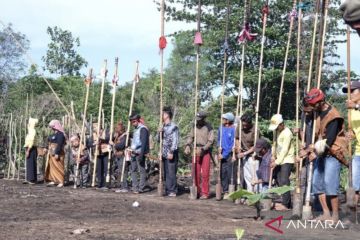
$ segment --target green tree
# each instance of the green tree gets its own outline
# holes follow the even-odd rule
[[[79,71],[82,67],[87,66],[87,61],[77,53],[76,48],[80,47],[80,41],[78,37],[74,38],[71,32],[67,30],[63,30],[56,26],[52,28],[50,27],[47,28],[47,33],[49,34],[51,41],[48,45],[46,56],[41,57],[45,64],[45,69],[51,73],[60,74],[61,76],[66,75],[71,76],[76,75],[80,75]]]

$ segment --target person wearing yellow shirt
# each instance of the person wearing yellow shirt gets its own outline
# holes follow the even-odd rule
[[[269,128],[270,131],[274,131],[276,138],[275,149],[275,153],[272,157],[272,161],[271,166],[274,170],[274,176],[276,176],[277,183],[281,188],[281,186],[290,185],[290,176],[295,160],[293,138],[293,134],[289,128],[285,126],[283,118],[281,114],[276,114],[271,118],[271,122]],[[275,210],[288,210],[291,206],[291,196],[290,192],[282,194],[282,203],[275,206]]]
[[[353,81],[350,86],[351,96],[351,100],[347,101],[347,108],[350,109],[351,127],[352,131],[352,137],[354,134],[356,139],[356,143],[355,152],[352,161],[352,181],[353,187],[356,192],[356,196],[355,200],[357,204],[359,198],[360,184],[360,81]],[[347,93],[348,92],[348,88],[344,87],[342,92]]]

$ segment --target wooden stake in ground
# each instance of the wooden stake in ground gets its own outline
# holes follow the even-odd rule
[[[258,138],[258,134],[257,134],[259,127],[259,120],[258,122],[259,116],[260,99],[261,89],[261,85],[263,66],[263,59],[264,53],[265,37],[267,21],[267,17],[269,12],[268,5],[268,1],[266,1],[266,4],[263,9],[263,25],[262,30],[261,49],[260,53],[259,72],[258,80],[257,93],[257,99],[255,113],[255,132],[254,143],[255,145]],[[256,175],[253,174],[254,180],[256,180]],[[253,166],[253,169],[255,169],[255,166]]]
[[[107,171],[106,182],[110,187],[111,177],[111,173],[110,175],[111,167],[111,161],[113,145],[113,140],[112,142],[113,137],[114,119],[114,113],[116,94],[116,87],[118,83],[118,58],[115,58],[115,70],[114,77],[112,81],[112,105],[111,110],[110,129],[110,141],[112,146],[111,147],[109,150],[108,157],[108,162]]]
[[[352,165],[352,160],[349,161],[348,178],[348,187],[346,191],[346,205],[350,208],[355,208],[357,204],[355,198],[356,200],[356,195],[355,190],[353,187]],[[351,84],[351,71],[350,44],[350,28],[348,24],[347,29],[347,89],[348,87],[347,96],[349,102],[351,99],[351,92],[350,88]],[[348,110],[348,132],[352,131],[351,122],[351,110]],[[349,141],[349,145],[348,147],[350,155],[352,155],[352,145],[351,141]]]
[[[10,114],[10,118],[8,132],[8,162],[8,166],[7,179],[11,178],[10,177],[10,171],[13,164],[12,157],[12,133],[13,117],[11,112]]]
[[[196,63],[195,84],[195,89],[194,110],[194,115],[193,130],[194,134],[193,145],[192,166],[192,185],[190,188],[190,199],[194,200],[197,199],[197,192],[198,192],[196,184],[196,162],[197,134],[197,126],[196,122],[198,107],[198,96],[199,74],[199,68],[200,46],[202,45],[202,41],[200,29],[201,7],[201,0],[199,0],[198,3],[197,29],[197,36],[195,36],[194,44],[196,45]]]
[[[86,87],[86,93],[84,106],[83,115],[83,119],[82,124],[80,137],[79,142],[79,151],[77,155],[76,164],[76,169],[74,183],[74,187],[76,190],[77,186],[78,179],[79,173],[79,166],[80,162],[81,150],[83,146],[86,146],[86,138],[84,137],[86,120],[87,110],[89,96],[89,92],[90,86],[92,82],[92,68],[90,68],[89,71],[88,75],[84,82]]]
[[[160,46],[162,44],[159,44],[160,47],[160,109],[160,113],[159,124],[160,128],[163,128],[163,121],[162,117],[163,113],[163,70],[164,54],[164,50],[165,46]],[[159,152],[159,176],[158,191],[158,195],[163,197],[164,193],[163,178],[163,173],[164,169],[162,157],[163,139],[163,133],[161,132],[158,134],[160,135]],[[161,34],[160,41],[166,41],[164,34],[164,4],[165,6],[164,0],[161,1],[160,12]]]
[[[313,161],[310,161],[308,173],[307,186],[307,188],[305,200],[305,204],[303,207],[302,218],[303,220],[307,220],[311,219],[312,215],[310,203],[311,187],[312,183],[313,169]],[[317,88],[321,88],[320,87],[322,72],[323,56],[325,41],[327,21],[328,12],[329,0],[325,0],[324,22],[323,33],[321,40],[320,47],[320,54],[319,69],[317,79]],[[316,143],[315,142],[316,124],[316,118],[317,118],[316,114],[314,114],[313,125],[312,140],[312,144]]]
[[[299,7],[298,14],[298,23],[297,44],[297,60],[296,93],[296,103],[295,107],[296,115],[296,128],[299,129],[299,109],[300,85],[299,87],[300,81],[300,46],[301,38],[302,16],[302,11],[301,7]],[[300,163],[296,161],[295,163],[296,169],[296,188],[293,197],[293,210],[292,212],[294,216],[296,216],[300,217],[302,212],[302,200],[300,192]],[[295,150],[296,154],[296,159],[298,159],[299,145],[299,139],[297,136],[296,138]],[[303,1],[299,0],[299,5],[301,5]]]
[[[102,81],[101,88],[99,105],[98,116],[97,136],[97,138],[95,141],[96,145],[95,148],[94,163],[93,170],[92,183],[92,187],[95,187],[96,172],[97,160],[99,153],[100,148],[99,144],[100,138],[100,130],[102,126],[101,125],[101,116],[103,103],[103,99],[105,82],[107,74],[107,60],[104,60],[104,64],[103,68],[101,72]]]
[[[246,41],[242,43],[241,65],[238,93],[236,112],[236,116],[237,116],[239,121],[238,124],[239,132],[238,130],[239,142],[239,148],[237,149],[239,153],[241,152],[242,136],[242,124],[241,117],[243,114],[243,98],[242,94],[243,90],[244,66],[245,60],[245,47]],[[237,190],[240,190],[241,186],[241,158],[238,158],[237,173]],[[248,7],[247,0],[245,0],[244,5],[244,18],[243,25],[245,26],[247,22],[247,9]],[[233,161],[237,160],[236,159],[236,133],[234,136]],[[231,186],[234,185],[233,180],[233,173],[232,176],[231,183],[229,186],[229,193],[233,192],[236,188]],[[241,200],[241,199],[236,199],[234,203],[239,204]]]
[[[130,118],[131,114],[132,116],[133,106],[135,93],[136,85],[139,81],[140,80],[139,73],[139,61],[136,61],[135,74],[133,82],[132,91],[129,109],[128,122],[126,136],[126,148],[128,147],[129,147],[129,143],[130,127],[131,127],[129,118]],[[121,180],[121,184],[124,180],[125,164],[125,162],[122,165]],[[125,161],[130,161],[131,159],[127,158],[130,154],[127,149],[125,151]]]
[[[226,23],[225,34],[224,49],[223,78],[222,82],[221,103],[221,107],[220,126],[220,130],[219,128],[220,134],[220,139],[218,153],[219,157],[218,158],[219,163],[217,179],[216,190],[216,200],[219,200],[218,201],[222,199],[222,195],[221,176],[221,168],[222,140],[222,135],[223,131],[222,116],[224,112],[224,104],[225,84],[226,80],[227,60],[227,48],[226,50],[228,43],[228,27],[230,10],[229,3],[230,5],[229,0],[227,0],[227,14]]]

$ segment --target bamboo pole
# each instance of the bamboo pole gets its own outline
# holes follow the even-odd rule
[[[263,17],[262,37],[261,44],[260,58],[259,67],[258,85],[257,88],[257,99],[255,113],[255,134],[254,141],[255,145],[258,138],[258,134],[257,134],[259,126],[259,120],[258,122],[259,116],[260,99],[261,89],[261,85],[263,66],[264,49],[265,41],[265,37],[267,21],[267,12],[264,12]],[[254,178],[257,176],[253,175]],[[268,4],[268,1],[265,2]],[[255,188],[252,189],[255,190]],[[254,170],[254,165],[253,168]]]
[[[302,10],[303,9],[299,8],[298,16],[298,20],[297,47],[297,52],[296,83],[296,103],[295,107],[296,113],[296,127],[298,130],[299,126],[299,104],[300,92],[300,88],[299,83],[300,85],[300,45],[301,41],[302,21]],[[296,193],[300,195],[300,165],[297,161],[296,164]],[[297,136],[296,138],[295,150],[296,154],[296,159],[298,159],[299,143],[299,139]],[[300,0],[299,3],[303,2]]]
[[[329,0],[325,0],[324,4],[325,8],[324,15],[324,23],[323,32],[321,40],[320,50],[320,54],[319,69],[317,79],[317,88],[320,88],[321,78],[322,73],[323,55],[324,48],[325,42],[327,21],[328,11]],[[310,161],[308,178],[306,195],[305,202],[305,206],[303,206],[303,219],[309,219],[311,216],[310,198],[311,190],[313,165],[313,161]],[[315,112],[314,114],[313,125],[312,140],[312,144],[316,143],[315,142],[316,125],[316,121],[317,117]]]
[[[159,122],[160,128],[163,128],[163,117],[162,119],[163,111],[163,74],[164,68],[163,70],[164,64],[164,49],[161,49],[160,52],[160,111],[159,109],[160,115]],[[162,157],[163,139],[163,134],[161,131],[159,134],[160,139],[159,148],[159,176],[158,191],[158,195],[161,196],[164,194],[163,191],[163,173],[164,169]],[[165,6],[164,0],[161,1],[160,10],[160,17],[161,33],[161,37],[164,37],[164,4]]]
[[[242,45],[241,62],[241,66],[239,82],[238,94],[236,112],[236,116],[238,117],[239,121],[238,125],[239,147],[238,152],[240,153],[241,151],[242,137],[242,124],[241,117],[243,114],[243,94],[242,96],[243,88],[244,69],[245,57],[245,41]],[[238,191],[241,187],[241,158],[238,158],[237,173],[237,189]],[[248,5],[247,0],[245,0],[244,5],[244,19],[243,23],[244,27],[247,21],[247,7]],[[234,142],[233,157],[235,160],[235,150],[236,138],[234,135]],[[234,203],[240,203],[240,199],[236,199]]]
[[[198,103],[198,92],[199,78],[199,74],[200,62],[199,64],[200,58],[199,60],[200,52],[200,46],[201,45],[197,44],[196,49],[196,63],[195,84],[195,89],[194,110],[194,120],[193,125],[194,139],[193,146],[192,167],[192,186],[190,190],[190,198],[194,200],[197,199],[197,195],[196,176],[196,159],[197,137],[197,122],[196,117],[197,119]],[[198,2],[198,6],[197,27],[197,32],[200,32],[200,28],[201,8],[201,0],[199,0]]]
[[[294,17],[291,12],[290,19],[290,25],[289,29],[288,38],[285,55],[281,81],[279,97],[277,112],[277,114],[280,114],[281,105],[282,101],[283,90],[284,86],[285,76],[287,68],[288,55],[289,53],[290,46],[292,34],[294,22]],[[293,10],[297,8],[296,7],[297,0],[294,0],[293,3]]]
[[[20,118],[19,129],[19,141],[18,156],[19,156],[18,159],[18,171],[17,180],[20,180],[20,175],[21,165],[22,153],[21,155],[22,149],[22,125],[23,117],[21,114]],[[26,163],[26,158],[25,161]],[[26,175],[26,172],[25,173]]]
[[[222,138],[223,131],[222,116],[224,112],[224,102],[225,86],[226,80],[227,74],[226,76],[227,60],[227,54],[226,49],[224,49],[223,68],[222,88],[221,95],[221,107],[220,126],[220,130],[219,128],[220,134],[220,140],[219,144],[220,148],[218,151],[218,154],[221,155],[222,151]],[[221,194],[222,190],[221,187],[221,157],[219,160],[219,169],[217,182],[216,187],[216,200],[221,200]],[[226,20],[225,37],[225,42],[223,43],[227,44],[228,36],[228,26],[230,10],[229,3],[230,5],[229,0],[227,0],[227,16]]]
[[[17,166],[16,168],[17,157],[18,159],[17,150],[18,143],[17,132],[17,121],[15,118],[13,126],[13,135],[15,140],[15,144],[13,150],[13,164],[12,179],[15,179],[16,171],[17,170],[19,170]]]
[[[79,170],[79,158],[80,160],[82,146],[86,146],[86,137],[84,136],[85,130],[86,119],[88,103],[89,96],[89,92],[90,86],[92,82],[92,73],[93,69],[91,68],[90,67],[89,72],[87,78],[85,79],[86,91],[85,101],[84,105],[83,118],[81,130],[81,133],[79,141],[79,151],[77,155],[76,164],[76,168],[74,184],[74,189],[78,188],[77,187],[77,185]]]
[[[115,100],[116,98],[116,87],[118,79],[118,59],[116,56],[115,61],[115,71],[114,78],[112,82],[112,91],[113,89],[112,96],[111,117],[110,122],[110,141],[112,144],[110,145],[113,145],[113,137],[114,119]],[[113,146],[111,146],[110,150],[109,148],[108,159],[107,172],[106,179],[106,183],[110,184],[111,174],[110,176],[111,166],[111,158]]]
[[[139,61],[136,61],[135,74],[133,81],[132,91],[130,103],[129,109],[128,122],[126,136],[126,147],[130,146],[129,145],[129,143],[130,127],[131,127],[129,118],[130,118],[131,114],[132,116],[134,98],[136,86],[136,84],[139,80]],[[125,162],[124,160],[122,167],[121,179],[121,183],[122,183],[124,179],[125,166]],[[125,157],[126,159],[127,152],[125,152]]]
[[[316,11],[314,19],[314,24],[313,31],[312,42],[310,58],[309,67],[309,71],[307,85],[307,92],[310,90],[311,86],[311,80],[313,73],[313,68],[314,54],[316,42],[317,28],[318,23],[318,19],[320,4],[320,0],[317,0]],[[305,124],[304,125],[305,127]]]
[[[99,154],[99,145],[100,137],[101,121],[101,116],[103,104],[103,99],[105,82],[107,74],[107,60],[104,60],[104,63],[101,75],[102,75],[102,81],[101,88],[99,105],[98,116],[98,120],[97,137],[95,149],[94,162],[93,170],[92,183],[91,187],[95,187],[96,171],[97,162],[97,158]]]
[[[9,141],[8,142],[8,159],[9,157],[8,164],[9,164],[8,166],[7,179],[11,178],[10,177],[10,173],[11,167],[13,163],[12,162],[12,125],[13,117],[12,113],[10,113],[10,117],[8,134]]]

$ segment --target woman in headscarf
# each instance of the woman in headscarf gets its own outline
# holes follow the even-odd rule
[[[64,159],[65,157],[64,146],[66,142],[64,130],[59,120],[53,120],[49,123],[49,127],[55,132],[49,137],[49,155],[48,163],[45,170],[45,180],[49,182],[48,185],[53,185],[57,184],[58,187],[63,187],[64,181]]]
[[[38,137],[36,131],[36,124],[38,123],[38,119],[35,119],[30,117],[29,119],[28,126],[28,131],[27,135],[25,139],[25,144],[24,144],[26,156],[26,181],[23,183],[35,184],[37,181],[37,156],[38,158],[37,148],[38,144],[37,143]]]

